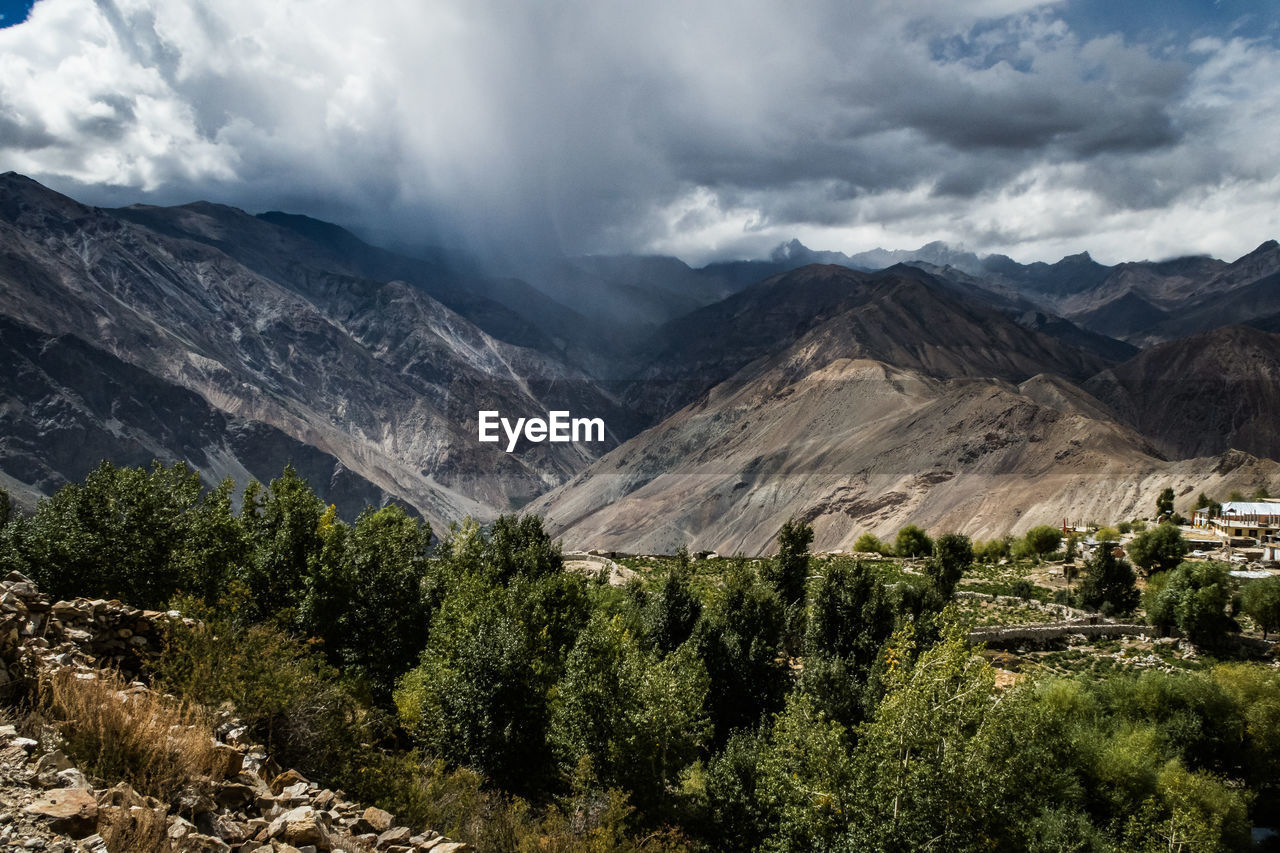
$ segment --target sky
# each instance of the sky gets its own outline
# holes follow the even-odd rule
[[[1280,233],[1280,5],[1266,0],[787,0],[382,0],[372,3],[302,0],[0,0],[0,171],[15,170],[94,205],[219,201],[255,212],[280,208],[338,222],[375,241],[407,247],[446,245],[487,257],[622,252],[674,254],[695,265],[726,258],[761,257],[792,237],[824,250],[910,249],[937,239],[979,253],[1000,252],[1025,262],[1087,251],[1104,263],[1205,253],[1232,260]]]

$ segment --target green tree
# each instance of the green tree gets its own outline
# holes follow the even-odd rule
[[[1127,561],[1115,555],[1112,548],[1101,545],[1095,550],[1094,555],[1084,564],[1084,579],[1080,588],[1080,599],[1083,606],[1092,610],[1099,610],[1106,614],[1131,612],[1139,603],[1139,594],[1133,569]]]
[[[3,529],[5,545],[0,551],[3,568],[26,572],[48,593],[56,598],[99,596],[119,598],[137,606],[157,608],[194,580],[185,574],[183,557],[190,538],[188,512],[200,501],[200,478],[182,462],[166,467],[157,462],[151,469],[119,468],[105,461],[87,476],[83,484],[69,484],[39,503],[32,518],[16,519]]]
[[[803,687],[830,717],[850,726],[860,720],[871,703],[868,681],[881,656],[881,649],[895,628],[895,612],[881,579],[874,569],[859,562],[852,565],[837,563],[829,565],[814,595],[806,637]]]
[[[1174,490],[1170,487],[1165,487],[1158,497],[1156,503],[1156,515],[1157,519],[1164,517],[1172,517],[1174,510],[1174,505],[1175,495]]]
[[[784,523],[777,535],[778,551],[773,559],[765,563],[763,579],[776,590],[785,605],[803,604],[810,560],[809,550],[814,534],[812,528],[807,522],[791,519]]]
[[[1246,583],[1241,592],[1243,610],[1258,626],[1263,632],[1264,640],[1270,632],[1280,628],[1280,575],[1252,580]]]
[[[897,556],[907,558],[922,557],[930,555],[933,550],[933,542],[922,529],[914,525],[907,525],[899,530],[895,539],[894,552]]]
[[[810,696],[804,693],[792,693],[787,700],[786,708],[775,720],[767,747],[761,752],[755,792],[761,813],[775,819],[767,837],[768,849],[783,851],[849,850],[846,840],[850,812],[857,801],[851,757],[852,738],[845,727],[827,717]],[[760,849],[758,838],[749,849]]]
[[[1210,646],[1219,644],[1234,627],[1233,621],[1226,611],[1231,595],[1229,568],[1226,564],[1210,562],[1184,563],[1172,571],[1154,577],[1148,586],[1144,602],[1149,623],[1166,630],[1175,627],[1193,642]]]
[[[1250,498],[1253,501],[1265,501],[1270,499],[1269,489],[1264,485],[1258,487],[1252,494]]]
[[[257,622],[284,615],[301,604],[307,580],[324,545],[320,529],[327,508],[291,465],[287,465],[280,476],[272,481],[265,490],[253,481],[246,488],[242,501],[241,522],[253,545],[253,551],[248,560],[238,568],[239,579],[251,593],[251,615]]]
[[[306,634],[322,638],[328,659],[349,674],[365,678],[379,702],[389,699],[396,679],[413,665],[426,640],[429,618],[424,586],[431,533],[430,526],[413,518],[395,504],[381,509],[367,508],[350,528],[336,520],[332,506],[322,518],[319,528],[324,544],[321,555],[308,579],[298,618]]]
[[[1008,558],[1012,552],[1011,539],[1007,537],[990,540],[974,545],[975,560],[989,564],[996,564],[1002,559]]]
[[[472,578],[450,594],[433,624],[420,664],[403,677],[394,695],[402,724],[428,753],[453,764],[476,768],[507,789],[526,793],[540,788],[551,770],[553,757],[547,745],[548,712],[547,694],[554,682],[554,672],[541,664],[525,625],[520,624],[505,589],[486,586],[479,578]]]
[[[1215,517],[1221,514],[1222,507],[1221,503],[1216,501],[1204,492],[1201,492],[1191,510],[1207,509],[1210,511],[1210,515]]]
[[[12,513],[12,505],[11,498],[7,490],[0,488],[0,532],[9,523]]]
[[[758,579],[744,561],[736,561],[726,572],[723,588],[704,611],[692,639],[711,679],[707,707],[714,727],[716,743],[723,744],[734,729],[754,727],[769,714],[778,710],[789,685],[788,669],[781,657],[786,610],[776,592]]]
[[[753,851],[759,848],[761,839],[770,837],[780,817],[764,800],[762,786],[766,771],[763,760],[769,747],[767,735],[761,731],[739,730],[729,738],[723,749],[712,755],[708,765],[705,784],[707,801],[705,834],[715,840],[719,849],[729,851]]]
[[[1038,818],[1047,803],[1066,809],[1068,814],[1079,797],[1070,780],[1073,746],[1070,737],[1070,715],[1026,690],[1012,690],[993,703],[994,672],[957,631],[921,654],[913,665],[904,660],[889,675],[890,687],[873,720],[863,727],[853,757],[854,796],[845,796],[840,804],[850,815],[844,850],[937,850],[960,851],[1034,849],[1026,836],[1047,831]]]
[[[974,558],[972,543],[968,537],[959,534],[950,533],[939,536],[933,543],[932,553],[925,566],[926,573],[944,599],[950,599],[958,582],[967,568],[972,565]]]
[[[563,569],[563,558],[559,547],[545,531],[540,517],[530,514],[520,516],[503,515],[494,521],[488,536],[482,538],[483,560],[486,568],[498,583],[506,583],[513,577],[539,578],[560,573]]]
[[[179,573],[184,579],[185,591],[211,604],[217,602],[225,593],[236,567],[244,564],[251,554],[251,546],[240,518],[233,511],[234,482],[228,477],[213,489],[205,493],[199,504],[186,512],[186,542],[177,558],[181,566]]]
[[[777,592],[785,608],[785,619],[783,633],[783,647],[786,654],[792,656],[799,654],[804,632],[805,595],[810,566],[809,547],[813,539],[813,530],[808,523],[792,519],[784,523],[777,536],[778,552],[772,560],[765,562],[762,572],[763,579]]]
[[[1031,528],[1025,533],[1024,538],[1028,551],[1039,561],[1049,554],[1057,550],[1062,541],[1062,533],[1059,528],[1047,525],[1042,525]]]
[[[691,588],[690,579],[691,574],[687,550],[683,547],[678,551],[676,564],[663,580],[656,594],[649,597],[644,605],[644,620],[646,632],[651,642],[665,653],[673,652],[690,637],[702,610],[702,603]]]
[[[1165,522],[1134,537],[1126,546],[1126,552],[1135,565],[1147,575],[1176,568],[1189,551],[1189,546],[1177,525]]]
[[[488,535],[471,521],[452,529],[440,547],[436,578],[429,578],[427,597],[441,602],[433,616],[419,664],[400,680],[393,697],[402,723],[426,752],[450,763],[478,769],[506,789],[524,794],[542,790],[556,766],[547,736],[550,717],[549,695],[564,672],[565,662],[590,614],[586,578],[556,569],[563,559],[535,516],[499,518]]]
[[[680,772],[696,759],[711,730],[703,708],[709,686],[705,669],[689,645],[665,656],[642,648],[617,617],[609,618],[598,612],[569,654],[564,677],[556,688],[557,701],[552,724],[552,736],[566,766],[576,766],[585,755],[602,784],[622,786],[636,795],[636,803],[650,812],[660,807],[666,789],[677,781]]]

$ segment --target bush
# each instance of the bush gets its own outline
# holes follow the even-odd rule
[[[924,557],[930,555],[933,549],[933,542],[922,529],[914,525],[907,525],[899,530],[895,539],[894,552],[897,556],[907,558]]]
[[[874,553],[884,555],[888,550],[888,546],[872,533],[862,533],[855,542],[853,548],[854,552],[867,553]]]
[[[233,619],[215,616],[212,611],[189,599],[175,603],[181,610],[202,618],[193,624],[173,623],[167,632],[165,648],[150,664],[150,673],[159,687],[193,704],[212,708],[229,702],[278,761],[310,776],[326,779],[341,771],[351,754],[369,734],[356,723],[365,716],[357,699],[342,685],[338,672],[327,665],[322,656],[307,644],[272,625],[238,626]],[[228,605],[233,613],[237,605]]]

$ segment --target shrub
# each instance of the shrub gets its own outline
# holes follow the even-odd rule
[[[274,626],[262,624],[239,627],[232,618],[218,617],[188,599],[177,603],[178,608],[203,618],[193,624],[173,623],[167,631],[165,647],[149,666],[157,685],[191,703],[211,708],[229,702],[277,760],[309,776],[326,777],[338,772],[366,733],[355,724],[362,713],[357,700],[343,685],[338,675],[310,645]]]
[[[853,548],[854,552],[884,554],[889,548],[877,537],[869,532],[861,534],[855,542]]]
[[[908,558],[929,556],[933,549],[933,542],[922,529],[914,525],[907,525],[899,530],[895,539],[894,551],[897,556]]]
[[[1024,578],[1020,578],[1011,584],[1011,594],[1015,597],[1023,599],[1025,601],[1030,600],[1034,595],[1034,585],[1028,580]]]

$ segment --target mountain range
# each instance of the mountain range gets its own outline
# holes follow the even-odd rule
[[[908,522],[986,537],[1065,519],[1110,521],[1149,513],[1159,489],[1172,485],[1182,506],[1195,493],[1280,487],[1280,247],[1272,240],[1234,262],[1199,257],[1106,266],[1081,253],[1048,265],[973,254],[935,243],[913,251],[815,252],[792,240],[766,260],[718,263],[695,269],[674,258],[652,256],[552,258],[498,271],[446,250],[415,256],[371,246],[339,226],[279,211],[256,215],[212,203],[103,209],[83,205],[21,175],[0,175],[0,459],[0,484],[27,506],[107,459],[124,464],[183,459],[207,481],[269,479],[290,461],[345,515],[394,500],[438,525],[526,507],[543,515],[568,546],[667,551],[679,546],[755,554],[765,551],[782,521],[799,516],[814,523],[818,548],[846,548],[864,530],[885,534]],[[513,452],[476,440],[479,410],[532,418],[557,409],[604,420],[606,439],[595,443],[523,443]]]

